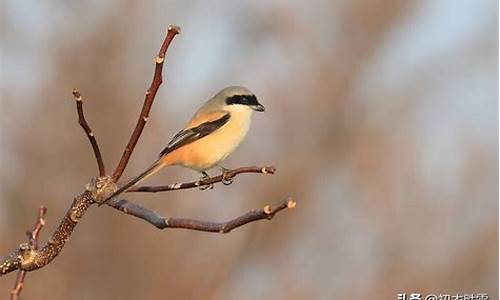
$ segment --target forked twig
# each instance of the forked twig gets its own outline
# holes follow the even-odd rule
[[[117,182],[123,173],[127,165],[131,155],[139,139],[145,125],[149,117],[149,113],[158,90],[163,81],[162,72],[166,52],[171,42],[176,35],[180,33],[180,28],[176,26],[170,25],[168,29],[167,34],[163,42],[155,61],[155,69],[153,79],[149,89],[146,92],[142,109],[135,128],[128,143],[125,148],[119,163],[112,177],[113,181]]]
[[[45,224],[44,217],[47,211],[46,207],[40,206],[38,212],[38,217],[34,227],[32,231],[27,231],[28,239],[28,244],[22,246],[26,246],[30,250],[38,250],[38,237],[41,230]],[[10,300],[14,300],[18,299],[23,288],[26,275],[26,270],[19,270],[14,287],[11,291]]]
[[[236,228],[251,222],[266,219],[271,220],[276,213],[286,208],[293,208],[296,206],[296,202],[290,197],[279,203],[274,205],[267,205],[262,209],[252,210],[236,218],[226,222],[212,222],[189,219],[181,218],[172,218],[174,217],[165,218],[161,216],[156,212],[124,199],[112,199],[108,204],[108,205],[129,215],[131,215],[141,219],[153,225],[159,229],[172,228],[178,228],[208,232],[227,233]]]
[[[78,122],[83,129],[87,136],[90,142],[94,152],[98,166],[99,174],[100,178],[101,177],[106,175],[105,167],[100,151],[99,147],[93,132],[92,131],[85,118],[83,110],[83,100],[81,95],[79,91],[75,88],[72,92],[76,102],[78,117]]]
[[[86,186],[85,191],[76,196],[73,202],[53,234],[46,244],[39,250],[34,250],[23,244],[16,249],[10,252],[7,256],[0,258],[0,276],[4,275],[16,270],[31,271],[44,267],[59,255],[80,219],[83,217],[89,207],[104,193],[115,185],[109,176],[101,176],[96,179],[92,179],[90,183]],[[135,146],[144,126],[146,120],[154,97],[162,80],[161,73],[165,54],[174,36],[181,30],[176,26],[170,26],[160,49],[156,62],[154,79],[150,89],[148,90],[140,118],[129,143],[115,172],[116,176],[115,181],[120,177],[130,157],[131,151]],[[77,101],[77,108],[79,115],[79,121],[92,144],[95,140],[89,126],[84,120],[83,109],[81,101],[81,96],[76,90],[74,94]],[[100,175],[104,172],[100,170]]]

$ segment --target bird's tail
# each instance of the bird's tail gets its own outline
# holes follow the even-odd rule
[[[156,161],[156,162],[152,164],[149,168],[139,175],[126,183],[121,187],[117,190],[103,202],[102,201],[101,205],[104,204],[113,198],[122,193],[126,191],[133,186],[151,176],[157,172],[166,165],[159,160]]]

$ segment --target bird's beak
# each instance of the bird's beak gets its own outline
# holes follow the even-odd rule
[[[251,106],[252,109],[259,112],[263,112],[265,111],[265,107],[263,105],[259,104]]]

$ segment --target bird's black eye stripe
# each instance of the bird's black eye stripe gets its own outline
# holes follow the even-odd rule
[[[226,100],[226,104],[230,105],[233,104],[238,104],[251,106],[254,105],[258,105],[259,103],[255,95],[233,95],[235,96],[228,97]]]

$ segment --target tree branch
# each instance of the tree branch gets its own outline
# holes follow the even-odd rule
[[[85,191],[76,197],[54,233],[42,249],[31,249],[28,244],[22,244],[15,250],[6,256],[0,259],[0,277],[15,270],[32,271],[43,267],[48,264],[59,254],[72,233],[75,227],[86,212],[88,208],[98,200],[104,198],[116,189],[116,180],[121,176],[145,124],[155,95],[162,81],[161,72],[166,51],[174,36],[180,32],[179,28],[175,26],[170,26],[166,37],[162,45],[156,60],[156,66],[153,81],[150,88],[146,94],[145,102],[137,125],[125,150],[121,160],[115,172],[114,180],[108,176],[101,176],[97,179],[93,178],[87,186]],[[79,123],[85,131],[91,143],[94,139],[91,129],[85,121],[80,93],[75,90],[73,94],[77,102],[77,109],[79,117]],[[24,275],[21,275],[19,280],[23,280]],[[104,172],[100,170],[100,175]]]
[[[43,248],[39,250],[34,248],[32,249],[29,244],[22,244],[8,255],[0,260],[0,276],[4,275],[18,269],[25,271],[32,271],[43,267],[49,263],[59,254],[72,233],[79,220],[82,218],[89,206],[93,204],[96,196],[95,191],[95,181],[94,185],[81,194],[77,196],[56,230]],[[35,227],[34,233],[38,234],[41,228]],[[37,243],[34,238],[32,243]],[[93,192],[89,191],[92,187]],[[105,177],[105,180],[110,180]]]
[[[119,163],[112,177],[113,181],[117,182],[123,173],[127,165],[131,155],[139,139],[145,125],[149,117],[149,113],[158,90],[163,81],[162,72],[166,52],[171,42],[176,35],[180,33],[180,28],[171,24],[168,29],[167,34],[163,42],[156,59],[155,69],[153,79],[149,89],[146,91],[144,103],[137,123],[128,143],[125,148]]]
[[[238,174],[247,173],[274,174],[276,170],[276,168],[272,166],[261,167],[254,166],[250,167],[242,167],[224,172],[223,174],[207,179],[184,183],[176,183],[168,185],[160,186],[139,186],[131,188],[126,192],[148,192],[152,193],[185,189],[193,188],[203,186],[209,185],[220,182],[227,184],[231,183],[234,177],[236,177]]]
[[[248,223],[265,219],[269,220],[273,218],[276,213],[286,208],[293,208],[296,206],[296,202],[290,197],[274,205],[267,205],[262,209],[252,210],[236,218],[226,222],[212,222],[180,218],[164,218],[154,211],[131,202],[124,199],[113,199],[107,204],[110,206],[124,213],[141,219],[153,225],[159,229],[172,228],[181,228],[190,230],[194,230],[206,232],[227,233],[238,227],[242,226]]]
[[[106,175],[105,166],[100,152],[99,147],[93,132],[92,131],[85,118],[83,110],[83,100],[81,95],[79,91],[75,88],[72,92],[76,102],[78,117],[78,122],[83,129],[87,136],[90,142],[92,147],[98,164],[99,176],[101,177]]]
[[[134,130],[112,177],[106,174],[104,163],[95,137],[84,116],[82,96],[75,88],[72,92],[77,104],[78,121],[85,132],[93,148],[99,169],[99,177],[91,179],[85,188],[85,191],[75,197],[73,202],[53,234],[42,248],[38,250],[38,236],[44,224],[45,208],[40,206],[38,220],[33,230],[28,233],[29,237],[28,243],[24,243],[5,257],[0,258],[0,277],[13,271],[19,270],[15,285],[11,292],[11,299],[17,299],[21,292],[27,272],[44,267],[59,255],[78,223],[92,204],[101,203],[117,190],[117,182],[122,175],[147,121],[156,94],[162,82],[162,70],[166,52],[174,37],[181,32],[177,26],[170,26],[157,56],[153,79],[150,87],[146,93],[142,110]],[[157,213],[149,209],[125,200],[112,199],[108,205],[129,215],[134,216],[148,222],[160,229],[171,228],[179,228],[209,232],[227,233],[236,228],[252,222],[264,219],[272,219],[275,214],[287,208],[294,208],[296,203],[291,197],[275,205],[267,205],[262,209],[253,210],[227,222],[211,222],[179,218],[163,218]],[[251,173],[272,174],[276,171],[274,167],[258,167],[254,166],[225,171],[222,175],[203,180],[184,183],[178,183],[165,186],[147,186],[134,188],[129,192],[157,192],[192,188],[222,182],[229,185],[235,176],[242,173]]]
[[[38,212],[38,217],[34,227],[32,231],[27,231],[28,238],[28,242],[27,247],[31,250],[38,250],[38,237],[41,230],[45,224],[44,217],[47,211],[46,207],[40,206]],[[11,295],[10,300],[17,300],[23,288],[26,272],[25,270],[19,270],[14,287],[11,291]],[[22,246],[25,247],[25,245]]]

